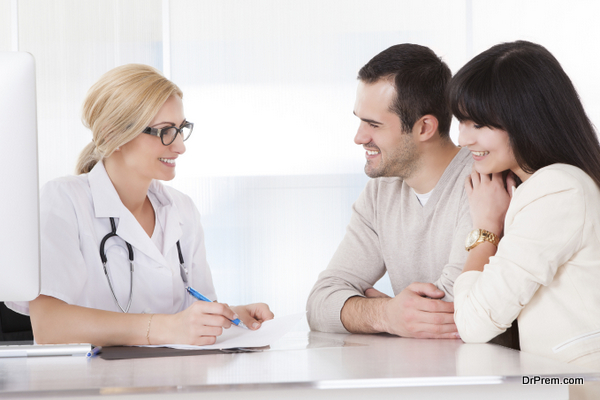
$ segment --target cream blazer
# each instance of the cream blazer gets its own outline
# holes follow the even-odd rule
[[[575,361],[579,358],[600,351],[600,189],[588,175],[578,168],[563,164],[554,164],[537,171],[515,191],[506,215],[504,236],[501,240],[496,254],[484,268],[483,272],[471,271],[461,274],[454,285],[455,301],[455,321],[462,339],[466,342],[486,342],[506,330],[518,316],[521,350],[568,362]]]

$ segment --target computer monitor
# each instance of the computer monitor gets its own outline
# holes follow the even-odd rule
[[[35,61],[31,54],[23,52],[0,52],[0,144],[1,148],[0,165],[0,301],[30,301],[38,296],[40,289],[39,192],[37,136]]]

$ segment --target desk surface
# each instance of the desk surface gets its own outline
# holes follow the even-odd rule
[[[386,388],[445,386],[493,385],[503,383],[521,384],[522,376],[584,377],[586,381],[598,379],[600,375],[583,368],[490,344],[465,344],[458,340],[424,340],[400,338],[389,335],[347,335],[312,332],[291,332],[267,350],[259,353],[225,354],[107,361],[99,358],[68,357],[20,358],[0,359],[0,397],[65,397],[70,396],[95,397],[99,395],[140,394],[179,394],[205,392],[240,392],[289,390]]]

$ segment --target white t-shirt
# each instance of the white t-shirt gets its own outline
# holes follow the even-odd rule
[[[430,197],[433,192],[433,188],[430,192],[423,194],[416,193],[413,189],[413,193],[415,194],[422,206],[425,206]]]
[[[206,258],[204,235],[200,222],[200,216],[192,200],[186,195],[157,181],[152,182],[148,195],[155,210],[158,231],[157,244],[150,238],[132,214],[122,203],[106,172],[103,163],[99,162],[89,174],[59,178],[45,184],[41,194],[41,294],[57,298],[70,304],[111,311],[120,312],[111,294],[100,257],[99,249],[102,238],[111,231],[110,216],[115,219],[118,237],[109,238],[105,245],[107,267],[116,296],[123,307],[128,304],[130,279],[128,253],[125,241],[132,245],[134,253],[133,292],[130,313],[174,313],[184,310],[195,300],[186,291],[181,277],[176,242],[180,241],[182,253],[189,274],[188,279],[189,284],[210,299],[215,300],[216,296],[209,267]],[[29,313],[27,302],[7,303],[11,309],[25,314]]]

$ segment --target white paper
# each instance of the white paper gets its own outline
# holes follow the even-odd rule
[[[292,329],[306,313],[300,313],[277,318],[263,322],[261,326],[258,330],[254,331],[233,325],[228,329],[224,329],[222,335],[218,336],[215,344],[202,346],[173,344],[146,346],[142,347],[167,347],[176,349],[197,350],[226,349],[237,348],[260,347],[266,346],[275,342]]]

